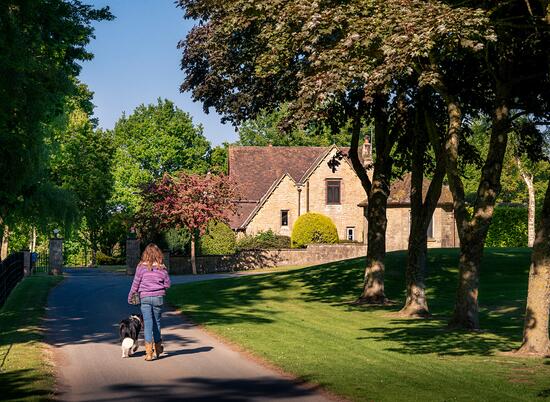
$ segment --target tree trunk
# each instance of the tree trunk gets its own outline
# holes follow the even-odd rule
[[[406,298],[404,306],[399,312],[400,316],[413,317],[426,317],[430,315],[425,291],[425,280],[427,261],[427,230],[440,197],[445,171],[444,161],[440,150],[439,139],[433,137],[438,135],[435,125],[427,115],[422,113],[423,105],[419,102],[416,118],[413,142],[410,196],[411,208],[410,218],[411,222],[408,246],[408,254],[406,272]],[[423,191],[423,186],[426,154],[428,142],[431,137],[435,152],[438,156],[435,170],[424,200]]]
[[[549,323],[550,305],[550,179],[549,181],[542,210],[542,218],[533,247],[529,277],[527,304],[524,323],[523,343],[517,352],[519,354],[545,356],[550,355]]]
[[[510,127],[509,110],[503,100],[495,110],[492,121],[492,130],[488,154],[482,170],[480,182],[476,198],[473,217],[468,219],[467,211],[455,211],[455,216],[457,223],[460,240],[459,279],[454,312],[449,325],[453,327],[474,330],[479,328],[478,306],[479,268],[483,254],[484,245],[492,218],[497,197],[500,192],[500,180]],[[459,203],[464,205],[463,188],[462,186],[456,194],[451,185],[455,207]],[[455,178],[456,181],[461,179]]]
[[[378,180],[373,179],[372,194],[368,199],[369,201],[367,209],[368,231],[367,256],[367,265],[365,270],[363,291],[357,302],[363,304],[383,304],[387,302],[384,286],[384,273],[385,269],[384,262],[386,247],[385,239],[387,222],[386,211],[388,194],[387,194],[379,188]]]
[[[375,103],[374,111],[375,131],[375,139],[374,144],[376,151],[376,159],[374,163],[373,179],[367,191],[368,204],[367,211],[368,230],[367,237],[368,241],[367,248],[367,262],[365,270],[363,292],[355,303],[366,304],[385,304],[387,300],[384,287],[384,274],[385,270],[384,261],[386,250],[386,238],[387,218],[386,214],[387,202],[389,196],[391,176],[393,161],[390,155],[393,144],[388,125],[388,118],[384,109],[386,102],[379,98]]]
[[[8,225],[4,225],[0,251],[0,260],[4,260],[8,255],[9,249],[9,239],[10,233]]]
[[[191,258],[192,274],[195,275],[197,274],[196,261],[196,235],[193,233],[191,236],[191,248],[190,252],[191,254]]]
[[[96,248],[92,245],[91,252],[91,266],[93,267],[97,266],[97,252]]]
[[[37,235],[36,232],[36,227],[34,226],[32,226],[31,233],[30,232],[29,251],[32,252],[30,253],[35,252],[36,246]]]
[[[535,190],[533,180],[533,175],[525,170],[521,162],[520,158],[516,155],[515,159],[521,176],[526,184],[528,191],[528,247],[533,247],[535,239],[535,215],[536,209]]]

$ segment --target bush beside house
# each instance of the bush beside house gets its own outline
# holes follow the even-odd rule
[[[301,248],[305,247],[309,244],[318,243],[331,244],[338,243],[339,240],[336,226],[330,218],[321,214],[309,212],[299,217],[296,221],[292,230],[291,243],[292,248]]]
[[[276,234],[271,229],[264,232],[260,232],[254,236],[247,235],[238,240],[237,245],[237,251],[248,250],[271,249],[285,249],[290,248],[291,242],[290,237]]]
[[[234,233],[226,223],[211,221],[208,225],[206,233],[199,239],[199,251],[201,255],[223,255],[234,254],[236,250],[236,237]]]

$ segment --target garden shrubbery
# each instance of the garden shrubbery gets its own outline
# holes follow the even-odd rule
[[[240,239],[237,243],[237,250],[247,250],[270,249],[281,249],[290,248],[291,240],[290,242],[290,237],[276,234],[271,229],[265,232],[261,232],[254,236],[247,235]]]
[[[524,207],[511,207],[499,206],[495,208],[494,213],[485,244],[486,247],[526,247],[528,238],[528,210]]]
[[[236,237],[234,233],[228,225],[224,223],[212,221],[208,224],[207,232],[199,239],[199,251],[201,255],[219,255],[234,254],[236,250]]]
[[[96,261],[97,265],[124,265],[126,262],[125,257],[116,257],[110,256],[105,254],[100,251],[99,250],[96,254]]]
[[[302,248],[313,243],[322,243],[329,244],[338,243],[339,240],[336,226],[329,217],[321,214],[309,212],[299,217],[296,221],[292,230],[291,245],[294,248]]]
[[[163,242],[158,245],[162,248],[165,248],[169,250],[171,254],[176,255],[188,255],[189,253],[190,244],[191,236],[188,230],[184,228],[178,229],[172,228],[163,233]]]

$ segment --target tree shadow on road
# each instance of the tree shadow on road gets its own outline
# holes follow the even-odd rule
[[[294,381],[272,377],[261,377],[249,379],[236,378],[218,379],[198,377],[182,378],[173,384],[157,385],[131,384],[127,383],[117,384],[106,387],[105,391],[120,395],[119,397],[111,397],[104,399],[95,399],[96,401],[139,400],[144,400],[148,399],[163,402],[184,400],[198,402],[214,401],[231,402],[256,400],[260,397],[267,397],[271,400],[285,400],[294,398],[319,396],[318,392],[319,386],[306,386],[305,381]]]

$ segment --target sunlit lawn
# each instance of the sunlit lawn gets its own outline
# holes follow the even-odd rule
[[[403,299],[405,256],[403,252],[389,253],[387,260],[386,290],[389,297],[397,302],[394,306],[380,308],[358,307],[350,305],[360,291],[363,274],[363,261],[355,260],[257,276],[250,276],[174,286],[169,293],[168,300],[194,320],[217,334],[242,346],[300,378],[315,382],[336,393],[355,400],[399,401],[488,401],[543,400],[550,397],[550,367],[546,361],[516,358],[498,353],[515,349],[521,340],[522,324],[530,251],[521,249],[495,249],[486,251],[481,273],[480,300],[482,333],[449,332],[444,326],[453,306],[457,272],[457,250],[431,250],[429,260],[428,295],[433,318],[429,320],[409,320],[397,318],[393,313],[398,310]]]
[[[43,400],[52,398],[53,394],[54,379],[52,367],[45,352],[45,346],[42,342],[43,336],[40,320],[44,314],[47,297],[50,289],[62,280],[60,276],[37,275],[25,279],[14,289],[6,303],[0,311],[0,400]]]

